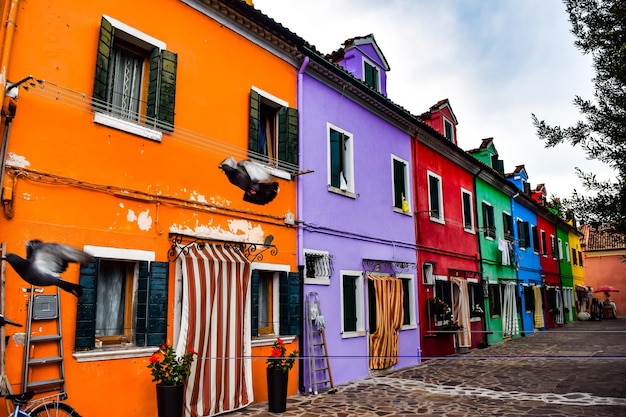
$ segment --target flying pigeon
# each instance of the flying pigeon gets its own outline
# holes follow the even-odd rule
[[[3,315],[0,315],[0,327],[1,327],[7,324],[19,327],[22,327],[22,324],[17,323],[5,318]]]
[[[30,240],[26,245],[26,260],[13,253],[9,253],[2,259],[7,261],[20,276],[24,280],[32,285],[39,286],[48,286],[55,285],[68,292],[78,297],[82,294],[82,287],[81,285],[62,280],[59,274],[63,272],[67,269],[68,263],[87,263],[93,260],[92,256],[76,248],[66,245],[54,243],[44,243],[39,240]]]
[[[276,196],[279,190],[278,182],[272,180],[272,175],[260,165],[248,160],[243,160],[238,162],[232,157],[227,157],[219,166],[225,173],[231,183],[244,190],[244,201],[260,205],[264,205],[272,201]]]

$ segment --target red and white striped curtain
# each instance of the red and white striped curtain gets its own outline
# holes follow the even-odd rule
[[[374,276],[368,275],[368,279],[373,281],[376,299],[376,331],[370,335],[370,369],[385,369],[394,365],[398,362],[399,342],[398,332],[402,326],[404,320],[403,297],[403,288],[401,280],[396,278],[385,276]]]
[[[181,266],[183,287],[181,329],[176,351],[179,355],[192,348],[198,354],[192,366],[185,390],[185,417],[198,417],[211,416],[239,409],[249,405],[253,400],[251,360],[250,317],[250,308],[247,297],[250,280],[250,264],[239,250],[213,244],[208,244],[201,250],[191,246],[189,253],[181,256]]]

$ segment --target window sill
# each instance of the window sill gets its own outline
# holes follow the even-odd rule
[[[251,347],[272,346],[279,337],[284,343],[288,344],[293,342],[297,336],[294,335],[290,336],[263,335],[265,336],[260,336],[252,339],[251,343]]]
[[[123,131],[142,137],[153,140],[158,142],[162,142],[162,132],[138,124],[114,117],[106,113],[96,112],[94,115],[94,122],[103,125],[119,130]]]
[[[406,211],[406,212],[399,208],[395,207],[393,207],[393,211],[396,213],[411,217],[413,215],[412,211]]]
[[[328,191],[337,194],[345,196],[351,198],[356,199],[358,195],[353,192],[344,190],[334,187],[330,185],[328,185]]]
[[[148,357],[158,351],[158,347],[153,346],[147,347],[137,347],[133,345],[126,347],[116,346],[112,347],[108,347],[86,351],[77,351],[72,353],[72,355],[79,363],[105,360],[126,359],[131,358]]]
[[[360,330],[358,331],[342,332],[341,336],[343,340],[344,339],[348,339],[353,338],[362,337],[366,336],[366,332],[364,330]]]
[[[306,278],[305,276],[304,280],[304,284],[315,285],[326,285],[326,286],[330,285],[330,277],[324,277]]]
[[[469,321],[472,322],[479,322],[483,319],[480,317],[470,317]]]
[[[470,229],[464,228],[464,230],[466,233],[475,234],[475,230],[474,229]]]
[[[445,225],[445,219],[440,218],[431,216],[430,218],[429,216],[430,221],[435,223],[439,223],[440,224]]]
[[[417,325],[415,324],[409,324],[407,325],[403,325],[400,330],[403,331],[408,330],[412,330],[417,329]]]

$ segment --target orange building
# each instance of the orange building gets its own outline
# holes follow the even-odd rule
[[[114,415],[156,416],[155,390],[147,364],[161,342],[198,350],[205,367],[243,360],[242,385],[231,386],[219,376],[217,384],[246,395],[232,402],[207,399],[215,389],[206,370],[194,370],[194,389],[207,397],[205,404],[187,403],[187,407],[204,407],[200,412],[218,413],[266,399],[265,360],[276,337],[282,335],[290,350],[297,347],[298,308],[287,313],[287,298],[297,299],[296,235],[294,221],[298,165],[297,144],[296,79],[299,64],[294,46],[302,40],[240,0],[68,1],[2,1],[0,89],[2,93],[2,199],[4,211],[0,217],[0,239],[6,251],[25,257],[25,244],[32,239],[67,244],[94,255],[94,264],[70,265],[63,278],[84,285],[82,297],[60,292],[63,372],[60,379],[55,365],[39,366],[33,363],[23,378],[26,328],[5,326],[4,388],[17,392],[37,386],[36,380],[62,379],[69,403],[82,415],[93,417]],[[231,184],[219,165],[226,158],[251,159],[279,185],[278,195],[267,204],[258,204],[258,195]],[[12,320],[26,325],[30,287],[3,261],[2,314]],[[241,277],[241,288],[211,299],[207,287],[218,269],[217,277]],[[234,336],[240,351],[220,350],[206,341],[222,340]],[[230,314],[226,309],[236,304],[242,310],[225,324],[210,314]],[[31,327],[29,337],[55,331],[48,322]],[[290,394],[297,390],[297,368],[291,371]],[[55,349],[30,345],[29,356]],[[36,295],[57,293],[48,287]]]

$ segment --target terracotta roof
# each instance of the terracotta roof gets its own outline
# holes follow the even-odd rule
[[[589,225],[585,225],[581,227],[581,232],[583,232],[584,237],[582,242],[585,246],[585,251],[621,249],[626,249],[626,235],[622,234],[614,233],[607,231],[598,230]]]
[[[482,139],[481,144],[479,148],[478,148],[473,149],[466,151],[471,153],[486,149],[493,143],[493,137],[489,138]]]

